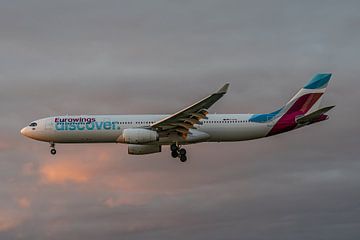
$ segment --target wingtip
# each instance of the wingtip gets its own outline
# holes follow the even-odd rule
[[[223,85],[217,92],[218,93],[223,94],[227,93],[229,87],[229,83],[227,83]]]

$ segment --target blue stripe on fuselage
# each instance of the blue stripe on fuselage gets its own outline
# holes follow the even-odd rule
[[[278,115],[283,108],[281,108],[271,113],[263,114],[255,114],[250,117],[249,121],[254,122],[259,122],[257,123],[271,121],[273,119]]]

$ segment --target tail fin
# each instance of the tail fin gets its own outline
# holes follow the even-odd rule
[[[320,104],[324,93],[325,93],[326,89],[332,74],[328,73],[322,73],[316,75],[290,100],[285,106],[282,112],[286,112],[291,109],[293,111],[300,111],[302,114],[311,113],[319,109]]]
[[[322,73],[316,75],[282,108],[274,117],[277,121],[274,126],[269,133],[269,135],[272,135],[291,130],[297,126],[296,119],[303,116],[314,112],[318,110],[324,93],[325,93],[328,84],[332,74],[328,73]]]

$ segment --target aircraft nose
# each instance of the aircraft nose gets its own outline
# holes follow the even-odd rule
[[[26,136],[27,131],[27,127],[25,127],[21,129],[20,133],[25,136]]]

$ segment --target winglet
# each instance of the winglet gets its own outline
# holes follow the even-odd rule
[[[229,86],[229,83],[226,83],[224,86],[219,89],[216,93],[219,94],[226,94],[228,90]]]

